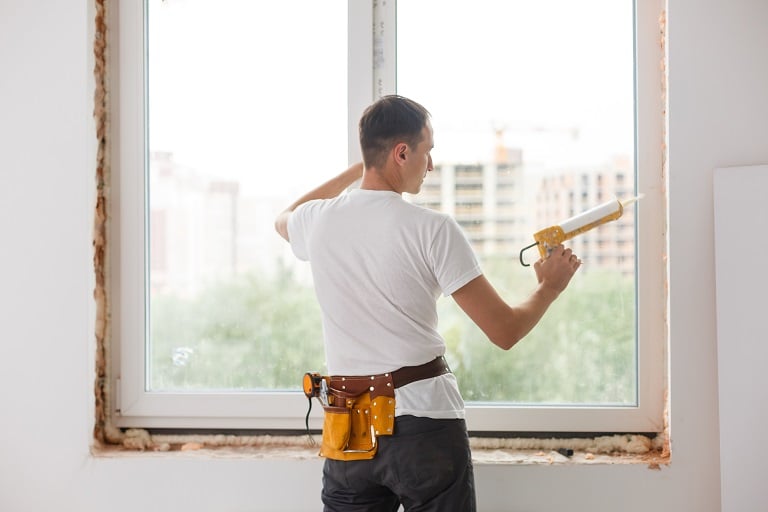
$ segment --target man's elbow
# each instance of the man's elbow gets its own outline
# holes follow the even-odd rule
[[[287,227],[289,212],[283,212],[276,218],[274,224],[276,232],[284,239],[289,242],[289,236]]]
[[[490,341],[495,345],[503,350],[507,351],[509,350],[525,337],[525,333],[522,333],[513,328],[511,329],[505,329],[495,333],[486,333]]]
[[[513,347],[521,340],[516,337],[505,336],[503,337],[499,337],[489,338],[492,343],[503,350],[508,351]]]

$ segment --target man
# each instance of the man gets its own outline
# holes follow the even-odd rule
[[[395,95],[384,97],[366,109],[359,124],[362,161],[297,200],[276,218],[275,227],[299,259],[310,261],[316,292],[322,311],[327,367],[330,375],[347,376],[386,375],[402,367],[433,366],[445,353],[445,344],[437,329],[436,302],[440,294],[451,296],[494,344],[507,351],[536,325],[550,305],[566,287],[582,262],[568,250],[559,245],[548,257],[533,264],[539,284],[526,301],[513,307],[502,299],[482,273],[474,253],[457,223],[451,217],[404,201],[402,193],[417,194],[428,172],[432,170],[433,134],[428,110],[412,100]],[[393,435],[377,437],[378,452],[373,459],[349,461],[325,459],[322,497],[326,510],[396,511],[401,503],[406,510],[475,511],[474,480],[462,399],[455,377],[447,367],[395,389],[395,419]],[[360,178],[360,187],[342,193]]]

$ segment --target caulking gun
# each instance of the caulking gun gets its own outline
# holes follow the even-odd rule
[[[524,266],[531,266],[523,261],[523,252],[537,245],[541,257],[545,258],[551,249],[565,241],[605,223],[616,220],[622,216],[625,207],[640,199],[642,195],[622,201],[615,199],[604,203],[568,219],[557,225],[551,226],[537,232],[533,235],[535,242],[521,250],[519,255],[520,263]]]

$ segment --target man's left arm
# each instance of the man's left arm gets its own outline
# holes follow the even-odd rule
[[[546,259],[542,259],[534,264],[539,286],[530,294],[528,298],[515,306],[511,306],[504,301],[484,275],[477,277],[452,294],[455,301],[486,335],[490,341],[504,350],[508,350],[529,333],[539,322],[549,307],[566,288],[581,262],[570,250],[560,245],[555,247]]]
[[[362,176],[363,168],[363,163],[357,163],[350,167],[342,173],[319,186],[301,197],[278,215],[275,221],[275,230],[287,241],[289,241],[288,226],[288,220],[292,212],[300,205],[311,200],[320,199],[329,199],[337,196]]]

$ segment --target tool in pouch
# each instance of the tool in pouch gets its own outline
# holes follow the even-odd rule
[[[395,418],[395,389],[415,381],[439,376],[452,371],[442,356],[422,365],[404,367],[393,372],[375,375],[357,376],[323,376],[318,373],[306,373],[303,378],[303,390],[309,401],[309,409],[305,420],[307,431],[312,398],[318,399],[324,410],[324,417],[320,455],[335,460],[363,460],[373,458],[378,450],[378,436],[393,435]]]

